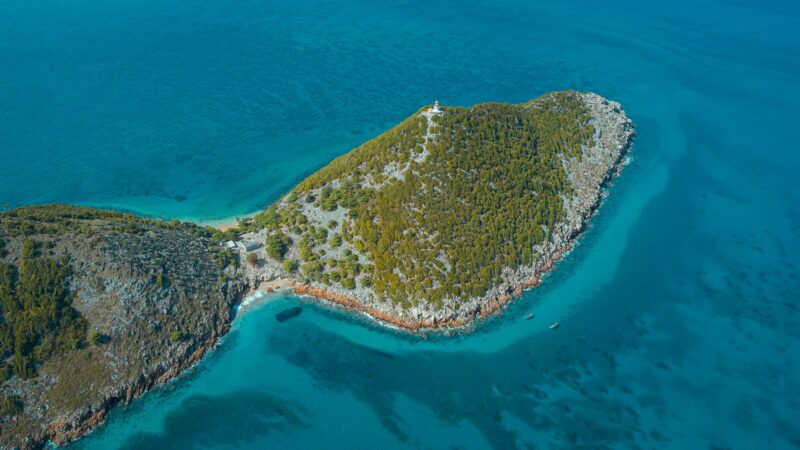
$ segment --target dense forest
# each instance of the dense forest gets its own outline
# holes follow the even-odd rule
[[[71,269],[68,261],[39,256],[41,243],[25,239],[19,265],[0,263],[0,383],[15,375],[24,379],[35,377],[37,364],[65,350],[77,348],[82,345],[86,336],[87,321],[71,306],[71,298],[67,290],[67,282]],[[23,405],[19,399],[13,396],[2,395],[0,399],[0,416],[16,415],[22,411]]]
[[[338,159],[305,180],[279,202],[247,223],[246,228],[271,230],[267,245],[270,257],[281,261],[293,245],[297,247],[299,260],[285,265],[307,279],[346,288],[369,287],[378,295],[408,307],[419,301],[428,301],[439,307],[444,299],[461,299],[481,295],[499,282],[503,269],[529,265],[537,259],[536,246],[548,240],[555,225],[565,217],[562,197],[572,192],[562,160],[581,157],[581,146],[592,145],[593,130],[588,112],[575,92],[557,92],[521,105],[487,103],[468,108],[447,108],[444,115],[433,115],[430,122],[419,112],[392,129]],[[325,224],[309,218],[308,211],[332,212],[345,208],[344,223]]]
[[[19,266],[0,262],[0,358],[5,361],[10,357],[13,364],[0,368],[0,378],[7,379],[13,373],[25,379],[36,374],[36,364],[63,350],[80,346],[86,336],[86,322],[72,306],[66,285],[71,269],[67,259],[57,260],[39,255],[40,244],[32,240],[25,240]]]

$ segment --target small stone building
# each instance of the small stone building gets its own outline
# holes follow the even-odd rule
[[[244,252],[247,253],[255,250],[262,246],[261,245],[261,244],[255,241],[239,241],[237,244],[240,249]]]

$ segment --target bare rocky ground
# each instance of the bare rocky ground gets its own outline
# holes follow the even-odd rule
[[[581,93],[581,99],[589,111],[595,132],[592,147],[584,147],[581,159],[572,158],[562,161],[574,189],[574,196],[565,199],[567,220],[557,226],[550,241],[535,249],[541,257],[531,266],[506,270],[503,282],[482,296],[457,301],[453,299],[446,301],[443,308],[436,310],[432,305],[423,303],[408,309],[380,299],[370,288],[359,286],[353,290],[314,282],[308,282],[284,270],[279,263],[267,257],[263,249],[258,251],[259,260],[256,266],[243,265],[243,274],[253,289],[275,280],[288,280],[298,294],[306,294],[366,313],[379,321],[412,331],[463,326],[475,319],[495,312],[524,290],[539,285],[541,275],[548,271],[571,247],[601,203],[604,194],[603,187],[619,172],[634,135],[633,124],[617,102],[610,101],[594,93]],[[346,210],[339,208],[335,215],[321,211],[303,210],[313,225],[322,226],[330,219],[344,217]],[[388,175],[395,177],[407,176],[405,168],[390,167]],[[264,240],[267,233],[263,230],[245,235],[244,239]],[[428,132],[424,141],[435,139],[435,133],[431,133],[432,122],[428,111],[423,111],[428,121]],[[369,260],[346,243],[338,251],[348,248],[364,263]],[[287,257],[298,258],[294,247]],[[323,247],[327,253],[334,250]]]

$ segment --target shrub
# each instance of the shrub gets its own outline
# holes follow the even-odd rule
[[[288,247],[291,242],[290,238],[279,232],[278,233],[270,234],[267,238],[265,243],[268,256],[276,260],[282,260],[288,250]]]
[[[222,270],[229,266],[237,267],[237,261],[236,257],[233,252],[229,249],[216,246],[210,246],[209,250],[219,269]]]
[[[283,261],[283,269],[287,272],[292,273],[296,271],[297,267],[297,261],[293,259],[287,259]]]
[[[95,330],[90,333],[88,337],[88,342],[93,345],[99,345],[105,342],[105,335]]]
[[[301,242],[298,247],[299,255],[302,260],[308,261],[312,261],[316,258],[309,244],[304,242]]]
[[[258,257],[256,253],[251,253],[247,254],[246,260],[251,266],[255,266],[258,262]]]
[[[27,357],[23,356],[19,353],[15,353],[12,359],[13,372],[23,379],[28,379],[32,378],[36,376],[36,370],[33,364]]]
[[[82,339],[78,337],[72,337],[69,341],[69,347],[74,350],[75,350],[79,349],[83,347],[83,339]]]
[[[189,338],[189,334],[187,332],[183,331],[173,331],[170,336],[170,340],[173,342],[181,342],[185,341]]]
[[[6,417],[15,416],[19,414],[23,411],[23,404],[20,399],[14,396],[3,396],[0,402],[0,417]]]
[[[342,286],[346,289],[355,289],[356,285],[356,284],[353,278],[345,277],[343,278],[342,278],[340,282]]]
[[[30,259],[36,257],[36,243],[28,238],[23,241],[22,258],[25,259]]]
[[[321,227],[314,230],[314,238],[317,243],[321,244],[327,241],[328,234],[328,230],[325,228]]]
[[[160,289],[162,289],[165,287],[166,283],[165,277],[162,272],[159,272],[156,276],[155,282],[156,286]]]
[[[318,261],[313,261],[315,262],[310,262],[302,264],[301,269],[305,276],[311,279],[316,279],[320,276],[323,271],[324,267],[322,263]]]
[[[0,383],[6,381],[12,377],[13,373],[11,366],[5,365],[1,366],[0,367]]]
[[[233,228],[224,231],[216,229],[210,229],[209,233],[212,240],[218,242],[233,240],[237,240],[241,232],[238,228]]]

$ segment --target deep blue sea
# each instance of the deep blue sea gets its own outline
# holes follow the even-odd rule
[[[294,297],[267,297],[236,318],[233,330],[201,364],[178,379],[111,413],[107,424],[73,446],[80,449],[293,448],[564,448],[777,449],[800,448],[800,65],[800,4],[796,1],[561,1],[513,0],[475,1],[139,0],[1,0],[0,5],[0,202],[11,205],[62,202],[117,208],[158,217],[211,221],[254,212],[339,154],[376,135],[437,98],[447,106],[492,101],[521,102],[555,89],[592,90],[621,103],[638,128],[632,160],[580,244],[543,283],[468,335],[416,337],[395,333],[343,312],[323,308]],[[275,313],[300,303],[304,312],[290,321],[276,322]]]

